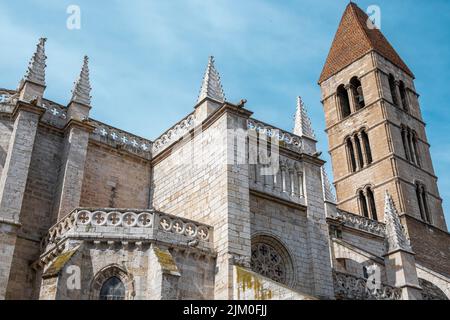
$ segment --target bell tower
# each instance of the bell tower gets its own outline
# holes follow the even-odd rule
[[[414,87],[414,75],[381,32],[372,23],[366,14],[354,3],[350,2],[346,8],[341,20],[319,80],[326,123],[330,154],[332,161],[338,208],[383,222],[384,193],[388,191],[397,207],[401,222],[405,225],[418,261],[424,265],[433,266],[435,270],[450,274],[450,252],[449,245],[450,241],[437,184],[437,178],[434,172],[423,120],[418,100],[419,96]],[[440,262],[438,256],[445,261]]]

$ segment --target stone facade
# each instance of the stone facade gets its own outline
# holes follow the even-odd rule
[[[0,89],[0,299],[391,299],[445,299],[449,297],[448,236],[428,150],[424,128],[411,76],[376,52],[369,52],[321,82],[335,181],[337,200],[327,178],[306,107],[298,97],[294,132],[288,132],[256,119],[243,100],[236,104],[226,101],[214,59],[210,57],[196,105],[186,116],[153,141],[137,136],[91,118],[91,90],[87,56],[67,106],[45,99],[45,39],[41,39],[18,90]],[[336,104],[335,88],[355,75],[361,80],[366,106],[342,121]],[[363,127],[371,142],[372,165],[357,172],[348,172],[345,137]],[[410,111],[407,115],[389,105],[389,72],[402,79],[409,90]],[[422,156],[421,166],[406,163],[399,135],[402,124],[414,129]],[[426,188],[431,218],[425,227],[413,195],[416,177]],[[361,216],[357,191],[368,185],[372,188],[377,216]],[[411,247],[396,247],[400,239],[411,241]],[[388,200],[380,201],[387,190]],[[364,149],[364,160],[370,159]]]

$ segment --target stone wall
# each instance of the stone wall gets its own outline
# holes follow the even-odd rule
[[[314,295],[314,291],[311,274],[312,270],[308,237],[307,227],[306,208],[292,204],[290,206],[274,200],[269,200],[255,194],[252,194],[250,198],[251,224],[251,228],[252,240],[257,236],[264,235],[278,240],[286,249],[290,255],[294,266],[294,281],[291,285],[295,290]]]
[[[232,271],[229,261],[232,255],[236,255],[250,258],[250,228],[248,179],[248,164],[235,164],[231,161],[236,153],[241,152],[233,142],[234,136],[228,136],[228,129],[246,129],[248,113],[225,105],[221,110],[217,111],[203,123],[202,134],[193,133],[193,138],[190,142],[182,141],[177,143],[175,149],[168,149],[161,153],[154,159],[155,163],[153,171],[154,183],[153,203],[156,209],[167,213],[177,215],[208,224],[214,227],[214,245],[218,254],[217,261],[218,272],[215,279],[215,299],[232,299]]]
[[[5,164],[7,153],[8,151],[9,141],[12,131],[13,127],[13,123],[9,118],[9,116],[5,116],[4,114],[0,115],[0,176],[2,171]]]
[[[129,208],[149,208],[150,170],[150,165],[149,161],[141,158],[121,153],[109,147],[90,142],[88,146],[82,190],[80,206],[85,207],[106,207]]]
[[[60,150],[62,139],[61,134],[46,127],[40,126],[37,132],[30,165],[28,175],[20,219],[22,226],[18,235],[9,284],[7,297],[11,299],[24,299],[37,298],[37,292],[34,287],[35,273],[29,266],[39,257],[40,252],[39,243],[42,236],[47,232],[49,227],[55,222],[52,218],[52,211],[59,165],[60,161]]]
[[[316,298],[302,292],[299,292],[269,279],[242,267],[236,266],[234,268],[235,280],[236,282],[234,286],[236,300],[316,300]]]
[[[156,299],[209,299],[213,296],[215,263],[214,259],[199,252],[194,249],[170,248],[149,243],[138,245],[133,244],[125,245],[118,243],[92,243],[86,242],[79,244],[72,242],[66,251],[62,253],[46,266],[43,278],[40,299],[98,299],[101,287],[105,280],[112,276],[120,277],[125,286],[125,299],[141,300]],[[81,279],[79,288],[74,287],[70,288],[74,274],[80,270]]]

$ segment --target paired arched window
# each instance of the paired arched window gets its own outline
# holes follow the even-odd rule
[[[370,146],[369,137],[364,129],[363,129],[356,133],[351,136],[346,138],[345,142],[347,151],[348,159],[349,171],[354,172],[363,168],[371,164],[373,160]]]
[[[360,215],[361,215],[367,218],[375,220],[378,220],[376,209],[375,199],[374,198],[374,194],[371,188],[372,187],[365,187],[367,188],[361,190],[358,192],[358,196],[360,211]]]
[[[417,201],[418,201],[420,214],[422,220],[428,223],[431,223],[430,215],[429,210],[427,198],[427,194],[425,186],[421,183],[420,182],[416,182],[415,184]]]
[[[420,166],[420,161],[418,145],[418,140],[417,133],[413,130],[410,128],[406,126],[402,126],[401,131],[401,135],[403,147],[404,148],[405,158],[410,162],[419,166]]]
[[[388,79],[389,79],[389,83],[390,91],[392,99],[392,103],[396,106],[400,107],[405,111],[407,112],[409,107],[408,105],[408,101],[406,87],[403,81],[397,81],[392,74],[389,74]]]
[[[341,117],[344,118],[348,117],[351,113],[350,102],[349,98],[348,93],[344,85],[340,85],[337,90],[337,94],[341,113]]]
[[[341,120],[351,115],[352,112],[359,110],[365,107],[365,102],[363,93],[363,89],[360,81],[357,77],[353,77],[347,85],[342,84],[338,86],[336,93],[338,106],[340,112]]]

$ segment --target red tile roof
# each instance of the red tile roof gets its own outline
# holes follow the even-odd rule
[[[413,74],[378,28],[374,28],[370,29],[367,24],[369,18],[366,13],[359,8],[355,3],[350,2],[343,15],[321,74],[319,80],[319,84],[337,73],[358,59],[370,52],[375,51],[414,78]]]

